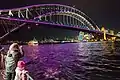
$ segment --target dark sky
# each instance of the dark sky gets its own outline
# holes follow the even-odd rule
[[[50,3],[54,3],[63,4],[67,5],[74,6],[80,10],[85,13],[94,21],[95,21],[96,24],[101,27],[102,26],[103,26],[108,29],[111,29],[116,31],[120,31],[120,0],[2,0],[0,3],[0,7],[1,9],[6,8],[11,8],[23,6],[35,4]]]

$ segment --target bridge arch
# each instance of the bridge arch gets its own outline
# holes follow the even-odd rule
[[[59,13],[65,13],[63,14],[68,13],[67,15],[71,14],[75,15],[79,17],[81,17],[81,19],[84,19],[86,23],[84,24],[88,23],[86,24],[89,24],[89,26],[94,27],[95,30],[100,30],[96,24],[95,25],[94,21],[92,21],[89,17],[79,10],[75,8],[69,6],[58,4],[42,4],[38,5],[34,5],[25,7],[19,8],[10,9],[0,10],[1,16],[4,16],[5,17],[10,15],[16,18],[30,19],[34,19],[33,18],[38,16],[47,14],[48,13],[54,13],[54,14],[58,12]]]
[[[65,18],[66,17],[68,18],[69,22],[67,23],[72,24],[71,26],[69,24],[70,28],[72,26],[73,27],[78,27],[83,28],[83,27],[88,30],[91,30],[100,31],[100,30],[96,24],[95,25],[94,21],[90,20],[92,19],[90,18],[85,14],[79,10],[75,8],[69,6],[58,4],[42,4],[38,5],[34,5],[20,8],[8,9],[0,10],[0,19],[1,19],[0,21],[4,21],[3,20],[3,18],[5,18],[9,21],[11,21],[11,19],[17,20],[15,22],[19,28],[19,25],[23,25],[22,24],[20,21],[20,24],[17,23],[19,23],[19,19],[22,20],[26,21],[24,23],[24,24],[26,23],[27,25],[27,20],[34,21],[36,21],[37,18],[40,22],[46,22],[46,21],[47,20],[40,20],[40,17],[44,19],[45,19],[47,15],[48,18],[52,17],[52,18],[56,17],[60,17],[60,18],[63,17]],[[64,26],[67,22],[60,24],[62,23],[57,23],[53,22],[53,24],[57,24],[58,26],[58,24],[62,26],[62,25]],[[51,24],[50,20],[49,22],[48,21],[47,21],[47,23],[49,23]],[[70,21],[73,21],[74,23],[73,25],[71,22]],[[61,21],[60,20],[59,18],[58,19],[57,21]],[[11,30],[6,30],[9,31],[13,31]],[[76,20],[76,24],[75,22]],[[9,33],[8,31],[7,33]],[[72,20],[69,20],[70,19]],[[3,24],[2,22],[1,23]]]
[[[95,29],[90,22],[80,15],[77,14],[72,12],[53,12],[51,13],[47,13],[43,15],[41,15],[35,18],[36,19],[40,21],[46,21],[51,23],[55,23],[58,22],[58,24],[66,25],[67,24],[70,26],[76,27],[77,26],[82,28],[84,25],[84,28],[91,30],[95,30]],[[57,20],[53,20],[53,17],[57,18],[55,19]],[[67,19],[66,17],[67,15]],[[58,17],[55,17],[56,16]],[[68,18],[69,17],[71,18]]]

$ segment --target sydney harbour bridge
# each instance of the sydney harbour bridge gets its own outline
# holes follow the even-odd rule
[[[73,7],[68,6],[64,5],[56,4],[41,4],[39,5],[34,5],[25,7],[10,9],[6,9],[0,10],[0,40],[1,40],[7,36],[11,33],[21,28],[22,27],[26,27],[24,26],[32,24],[39,25],[49,25],[59,28],[63,28],[75,31],[81,31],[86,32],[93,35],[98,38],[113,37],[120,37],[112,34],[106,33],[103,31],[105,30],[101,31],[99,27],[99,26],[96,25],[94,21],[85,14],[79,10]]]

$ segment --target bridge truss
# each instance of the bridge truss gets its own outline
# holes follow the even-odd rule
[[[57,4],[39,4],[41,5],[36,5],[19,8],[11,9],[0,10],[0,26],[1,24],[0,31],[2,28],[3,32],[0,33],[0,39],[4,38],[6,36],[10,33],[29,23],[32,23],[30,22],[37,24],[45,24],[61,26],[69,26],[71,28],[83,29],[84,31],[84,29],[89,31],[91,30],[96,31],[100,31],[100,29],[98,27],[89,17],[79,10],[69,6]]]

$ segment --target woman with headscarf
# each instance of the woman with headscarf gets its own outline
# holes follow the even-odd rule
[[[15,71],[17,64],[17,63],[19,60],[23,55],[23,53],[22,46],[20,46],[16,43],[12,43],[14,44],[11,44],[7,53],[6,60],[5,61],[6,75],[6,80],[14,80],[15,75]]]
[[[27,76],[25,75],[29,72],[26,70],[25,71],[25,67],[26,65],[24,61],[18,61],[17,66],[16,70],[15,68],[16,74],[15,79],[13,80],[27,80]]]

